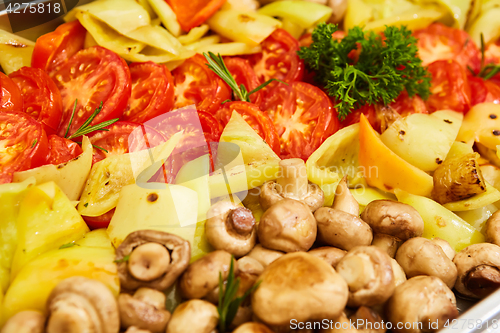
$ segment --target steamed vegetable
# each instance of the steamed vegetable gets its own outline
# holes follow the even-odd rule
[[[314,27],[321,22],[326,22],[332,14],[332,9],[327,6],[312,2],[304,1],[293,1],[287,0],[285,1],[277,1],[269,4],[259,9],[257,13],[273,17],[277,17],[291,22],[298,25],[303,30]]]
[[[10,33],[4,30],[0,29],[0,65],[5,74],[9,74],[20,69],[22,67],[31,65],[31,58],[35,44],[31,41],[16,35]]]
[[[500,105],[492,103],[482,103],[474,106],[466,115],[457,137],[457,141],[462,141],[472,145],[474,142],[479,143],[489,149],[496,150],[496,146],[500,144],[500,118]]]

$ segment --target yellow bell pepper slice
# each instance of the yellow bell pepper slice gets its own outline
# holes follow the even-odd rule
[[[410,193],[423,196],[430,196],[433,188],[433,179],[431,176],[407,162],[390,150],[382,141],[379,136],[370,124],[364,115],[361,115],[360,122],[359,143],[360,141],[359,162],[364,171],[364,175],[368,184],[383,191],[394,193],[394,189],[401,189]]]
[[[465,116],[456,140],[465,142],[471,146],[474,142],[478,142],[490,149],[496,149],[496,145],[500,145],[500,136],[494,133],[500,133],[500,105],[492,103],[482,103],[474,106]]]

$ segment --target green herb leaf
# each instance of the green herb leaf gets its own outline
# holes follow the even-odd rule
[[[38,141],[36,138],[35,139],[32,144],[31,147],[32,148],[34,148],[36,145]]]
[[[76,242],[72,242],[70,243],[64,244],[59,247],[59,249],[63,249],[68,248],[75,246],[80,246],[77,244],[74,243]]]
[[[65,138],[70,139],[76,138],[80,136],[88,134],[98,130],[103,131],[110,131],[104,127],[106,127],[120,120],[117,118],[110,120],[91,126],[90,125],[95,118],[102,110],[103,106],[102,100],[100,104],[92,114],[80,127],[77,131],[68,137],[68,135],[73,119],[76,110],[77,104],[77,99],[75,102],[71,118],[70,117],[70,122],[66,131]]]
[[[313,43],[308,47],[302,47],[298,52],[299,57],[304,60],[308,68],[316,73],[315,78],[337,102],[336,107],[340,119],[345,118],[353,109],[357,109],[366,104],[372,105],[379,104],[387,105],[395,100],[404,89],[408,92],[409,96],[419,95],[426,100],[430,94],[430,75],[422,66],[422,61],[417,55],[416,39],[405,26],[399,27],[387,26],[384,32],[384,37],[373,32],[365,32],[359,27],[352,28],[341,41],[332,38],[332,34],[338,30],[337,25],[322,23],[315,28],[312,35]]]
[[[485,65],[485,49],[484,36],[482,32],[480,35],[481,46],[480,44],[481,54],[481,67],[480,72],[476,75],[486,80],[490,79],[498,73],[500,73],[500,65],[494,64],[489,64]],[[472,72],[473,76],[476,73]]]
[[[127,262],[129,261],[130,255],[127,255],[121,259],[114,260],[114,263],[120,263]]]
[[[224,282],[221,271],[219,274],[219,301],[218,305],[219,321],[219,333],[226,333],[227,329],[234,319],[239,307],[243,302],[258,286],[260,282],[256,284],[247,290],[244,295],[240,297],[236,297],[239,288],[240,278],[235,278],[234,270],[233,257],[231,257],[231,262],[228,276],[226,282],[224,289]]]
[[[107,153],[108,153],[108,150],[105,149],[99,146],[92,144],[93,147],[97,149],[101,150]],[[75,141],[75,143],[79,144],[83,144],[82,143],[81,141]]]
[[[85,202],[84,207],[88,207],[88,203],[86,203]]]

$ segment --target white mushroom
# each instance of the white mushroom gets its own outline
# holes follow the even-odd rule
[[[190,332],[203,333],[213,333],[218,325],[219,315],[216,306],[206,301],[193,299],[180,304],[175,310],[167,327],[166,333],[185,333],[188,327]]]
[[[19,312],[13,316],[8,320],[0,331],[0,333],[44,333],[45,323],[45,317],[40,311],[34,311],[28,310]]]

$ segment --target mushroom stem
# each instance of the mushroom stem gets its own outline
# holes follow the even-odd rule
[[[139,246],[133,250],[130,256],[128,264],[128,270],[133,277],[141,281],[152,281],[162,276],[167,272],[170,262],[170,255],[167,249],[162,244],[151,242]]]
[[[227,221],[234,231],[240,235],[244,236],[248,235],[252,232],[256,222],[254,217],[251,211],[244,207],[238,207],[230,212],[229,216]]]
[[[369,259],[360,255],[358,256],[351,256],[344,259],[342,265],[342,269],[339,269],[338,272],[346,281],[348,285],[352,291],[356,291],[362,288],[372,280],[375,274],[373,268]]]
[[[289,159],[281,160],[279,165],[280,167],[280,173],[278,178],[277,183],[281,189],[281,194],[286,197],[295,199],[300,200],[306,196],[308,191],[308,186],[307,171],[305,163],[302,159],[295,158]]]
[[[480,265],[469,272],[464,282],[465,286],[472,292],[481,297],[486,297],[494,291],[500,288],[500,271],[496,268],[491,266],[485,265]]]
[[[334,209],[340,210],[353,215],[359,216],[359,205],[358,203],[349,190],[347,182],[347,176],[344,176],[337,186],[335,194],[335,198],[332,207]]]

